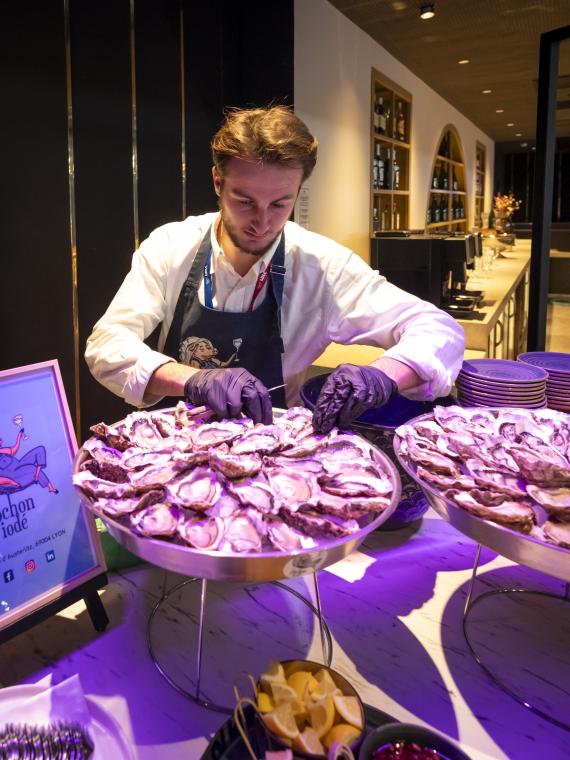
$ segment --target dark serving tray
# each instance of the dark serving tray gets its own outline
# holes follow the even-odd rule
[[[200,760],[244,760],[250,757],[232,717],[222,725],[213,738]],[[250,742],[258,758],[263,758],[266,750],[271,749],[268,745],[266,735],[260,723],[256,718],[252,706],[247,705],[244,709]],[[380,710],[364,704],[366,722],[364,733],[364,737],[373,729],[389,723],[398,722],[395,718]]]

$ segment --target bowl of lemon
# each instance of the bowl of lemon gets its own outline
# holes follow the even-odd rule
[[[305,660],[289,660],[280,662],[272,662],[260,677],[256,689],[256,705],[269,739],[278,748],[291,747],[296,757],[314,759],[325,758],[333,745],[345,744],[355,751],[363,738],[365,719],[363,703],[350,683],[339,673],[318,663]]]

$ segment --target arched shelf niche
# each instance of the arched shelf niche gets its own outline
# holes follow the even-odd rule
[[[426,229],[444,232],[467,232],[467,218],[468,200],[466,186],[464,155],[458,131],[452,124],[448,124],[443,130],[438,141],[435,156],[433,161],[428,194],[426,214]]]

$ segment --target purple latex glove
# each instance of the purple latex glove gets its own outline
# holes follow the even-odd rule
[[[328,377],[318,397],[313,416],[313,425],[320,433],[328,433],[335,425],[341,428],[346,428],[365,411],[370,408],[383,406],[397,391],[397,384],[382,371],[372,366],[360,366],[348,364],[341,364]]]
[[[256,423],[262,422],[266,424],[272,424],[272,402],[268,391],[262,382],[246,370],[241,368],[202,369],[189,377],[185,384],[184,392],[186,400],[193,404],[204,404],[211,408],[220,419],[238,417],[242,412]]]

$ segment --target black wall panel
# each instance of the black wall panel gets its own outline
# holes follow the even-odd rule
[[[181,70],[185,88],[187,214],[211,211],[217,206],[211,178],[210,139],[222,121],[225,107],[293,102],[293,0],[273,4],[254,0],[237,3],[227,0],[196,4],[191,0],[134,0],[134,27],[129,0],[69,0],[74,166],[73,191],[78,269],[78,304],[80,363],[81,440],[95,421],[118,419],[131,409],[92,378],[83,359],[86,339],[116,292],[130,266],[138,226],[140,240],[158,225],[183,217]],[[54,358],[59,360],[71,409],[75,410],[75,368],[67,113],[64,3],[24,0],[0,8],[0,84],[3,100],[3,198],[0,246],[3,267],[0,288],[4,315],[2,369]],[[136,105],[136,147],[138,175],[133,174],[133,100]],[[180,18],[184,20],[184,55],[181,67]],[[134,72],[131,57],[131,28],[134,32]],[[136,74],[136,92],[132,91],[132,75]]]
[[[2,264],[0,282],[0,302],[2,306],[2,344],[0,365],[2,369],[58,358],[70,407],[74,411],[74,377],[71,260],[69,229],[64,22],[62,3],[24,2],[3,4],[0,13],[0,91],[2,95],[2,196],[0,234],[0,253]]]
[[[180,4],[175,0],[159,3],[154,0],[138,0],[135,7],[136,51],[136,72],[137,90],[136,95],[138,162],[138,203],[140,240],[144,239],[156,226],[183,218],[182,199],[182,111],[180,77]]]
[[[71,3],[70,19],[71,23],[77,225],[79,315],[80,343],[82,350],[93,326],[111,300],[129,267],[134,245],[131,107],[130,19],[128,0],[100,0],[96,3],[85,3],[80,0]],[[93,379],[86,365],[82,360],[80,373],[82,425],[84,436],[90,425],[102,419],[114,420],[124,415],[125,405]]]

